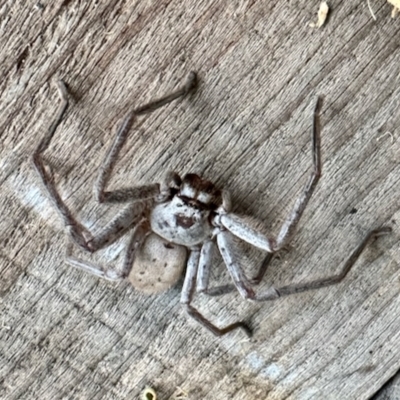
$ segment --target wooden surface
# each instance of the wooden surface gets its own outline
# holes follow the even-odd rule
[[[1,230],[0,399],[136,399],[147,384],[156,389],[160,399],[367,399],[374,395],[400,368],[400,283],[399,256],[400,214],[398,200],[400,178],[399,105],[400,87],[399,20],[390,19],[391,6],[382,0],[371,0],[377,20],[372,19],[365,0],[331,1],[331,16],[323,29],[311,29],[320,2],[312,1],[82,1],[4,1],[0,4],[1,92],[0,112],[1,140]],[[43,192],[30,163],[30,155],[50,124],[59,103],[55,82],[62,77],[75,98],[46,156],[63,197],[87,227],[100,228],[118,209],[97,205],[91,194],[98,165],[113,137],[114,127],[131,106],[141,104],[178,86],[191,70],[197,71],[202,81],[196,95],[140,119],[123,151],[112,186],[158,181],[165,169],[199,173],[232,191],[236,211],[260,219],[271,233],[276,233],[309,175],[311,166],[310,133],[313,106],[318,93],[326,96],[322,113],[323,177],[301,221],[295,240],[271,265],[264,284],[300,282],[338,272],[343,261],[371,228],[387,225],[393,227],[393,235],[379,239],[364,253],[343,284],[262,304],[246,303],[237,293],[219,298],[198,297],[195,304],[219,326],[244,318],[255,331],[250,341],[240,331],[218,339],[185,316],[179,305],[180,285],[159,296],[142,296],[127,284],[112,285],[64,264],[65,239],[62,225]],[[125,242],[120,242],[93,258],[116,266]],[[221,263],[216,263],[212,279],[223,282],[229,279]],[[378,396],[394,393],[390,387]]]

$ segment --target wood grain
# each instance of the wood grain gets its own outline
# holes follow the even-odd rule
[[[181,388],[189,399],[369,399],[400,369],[400,286],[399,255],[400,218],[398,195],[400,179],[399,102],[400,53],[399,20],[390,19],[391,6],[386,2],[372,1],[377,20],[372,19],[365,0],[332,1],[329,21],[319,30],[308,27],[315,18],[319,2],[295,1],[149,1],[4,1],[0,6],[1,90],[0,113],[1,150],[0,245],[0,399],[135,399],[147,384],[157,390],[160,399],[177,399]],[[140,119],[122,153],[112,185],[157,182],[166,169],[197,173],[232,191],[235,211],[259,219],[270,233],[275,235],[308,177],[311,168],[310,137],[313,105],[318,94],[326,96],[322,112],[323,176],[301,222],[294,241],[269,268],[264,284],[301,282],[338,272],[341,264],[370,229],[389,224],[394,234],[379,239],[365,252],[342,285],[283,298],[267,304],[252,304],[234,294],[216,298],[198,297],[195,305],[219,326],[244,318],[255,331],[250,341],[239,332],[218,339],[186,317],[179,306],[180,285],[160,296],[144,296],[127,284],[113,285],[69,267],[64,263],[65,237],[60,221],[44,195],[30,162],[31,153],[53,119],[59,103],[55,82],[61,78],[68,84],[74,100],[46,156],[62,196],[87,227],[98,229],[115,214],[117,207],[98,206],[91,195],[97,169],[117,126],[126,111],[177,87],[193,69],[201,79],[197,94]],[[123,241],[93,257],[100,263],[119,264]],[[222,282],[229,280],[219,259],[212,279]],[[252,254],[254,265],[263,256]]]

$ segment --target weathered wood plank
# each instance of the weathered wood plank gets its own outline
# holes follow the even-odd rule
[[[397,373],[394,377],[385,384],[382,389],[379,390],[373,398],[373,400],[395,400],[400,398],[400,387],[399,383],[400,379],[400,374]]]
[[[105,1],[81,2],[75,0],[47,2],[8,2],[0,5],[0,45],[2,49],[0,92],[1,162],[0,283],[1,301],[0,330],[0,397],[6,399],[135,399],[146,384],[156,388],[161,399],[175,398],[181,387],[193,399],[300,399],[323,398],[368,399],[399,369],[399,233],[398,188],[400,180],[399,107],[399,21],[390,19],[390,4],[375,2],[376,22],[371,18],[365,0],[334,3],[326,27],[313,31],[307,23],[315,18],[319,2],[251,1]],[[160,296],[143,296],[127,284],[113,285],[68,267],[64,262],[65,237],[62,225],[44,194],[30,163],[30,156],[52,120],[59,102],[54,82],[61,77],[68,85],[75,99],[45,158],[51,164],[60,193],[81,220],[91,228],[100,228],[118,209],[99,205],[93,200],[92,188],[100,161],[112,139],[116,124],[127,110],[177,87],[192,69],[198,72],[202,82],[196,95],[140,119],[123,151],[112,185],[157,181],[166,169],[198,172],[232,191],[236,211],[259,219],[275,234],[305,182],[311,169],[310,140],[312,109],[317,93],[326,95],[322,115],[323,177],[301,223],[293,244],[274,261],[265,279],[265,283],[303,282],[338,272],[341,264],[370,228],[389,224],[394,231],[390,237],[380,238],[364,253],[343,284],[262,304],[247,303],[236,294],[212,299],[199,296],[195,304],[212,320],[221,325],[245,318],[255,331],[250,342],[240,332],[217,339],[184,315],[179,306],[179,286]],[[123,241],[93,257],[100,262],[117,264]],[[222,265],[216,266],[214,280],[228,280]]]

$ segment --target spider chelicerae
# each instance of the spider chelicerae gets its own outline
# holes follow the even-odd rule
[[[226,294],[236,288],[245,299],[260,301],[274,300],[282,296],[336,284],[344,278],[368,243],[375,237],[390,232],[390,228],[386,227],[370,231],[346,261],[339,274],[310,282],[270,288],[255,291],[255,285],[261,281],[274,254],[288,243],[313,193],[321,175],[320,134],[319,114],[322,103],[321,97],[317,101],[314,112],[312,135],[312,149],[313,169],[310,177],[289,215],[275,238],[266,236],[250,220],[233,213],[229,192],[218,188],[211,182],[193,173],[186,174],[182,179],[176,172],[168,172],[160,183],[124,188],[108,191],[107,186],[119,154],[137,117],[151,112],[179,98],[183,98],[197,87],[197,75],[192,72],[183,88],[129,112],[118,129],[116,136],[101,165],[95,188],[96,200],[101,203],[126,203],[125,208],[110,222],[95,235],[79,222],[59,195],[51,171],[46,167],[42,154],[48,147],[68,107],[68,93],[64,82],[58,81],[58,88],[62,102],[57,115],[48,132],[42,140],[33,155],[33,162],[49,197],[62,220],[72,241],[68,244],[66,262],[71,265],[100,277],[113,281],[129,279],[133,286],[145,292],[152,293],[163,291],[175,284],[187,266],[181,296],[181,302],[188,314],[216,335],[220,336],[241,327],[249,336],[252,332],[245,322],[236,322],[220,329],[208,320],[190,304],[196,291],[212,296]],[[109,246],[129,231],[130,238],[121,270],[103,268],[95,264],[73,256],[71,250],[71,243],[90,253]],[[236,237],[268,253],[254,278],[247,277],[236,254]],[[215,247],[220,253],[234,283],[209,288],[209,279]]]

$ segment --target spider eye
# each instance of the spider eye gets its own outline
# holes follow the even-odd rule
[[[201,202],[202,203],[206,204],[210,204],[212,202],[212,198],[213,199],[211,194],[204,192],[199,192],[197,196],[197,200]]]
[[[181,188],[180,190],[180,194],[183,198],[184,197],[191,199],[195,199],[196,197],[196,191],[194,187],[187,183],[184,183]]]
[[[179,192],[179,196],[185,203],[189,204],[194,207],[202,209],[216,209],[222,203],[221,192],[212,182],[206,180],[195,174],[188,174],[183,178],[183,182]]]

